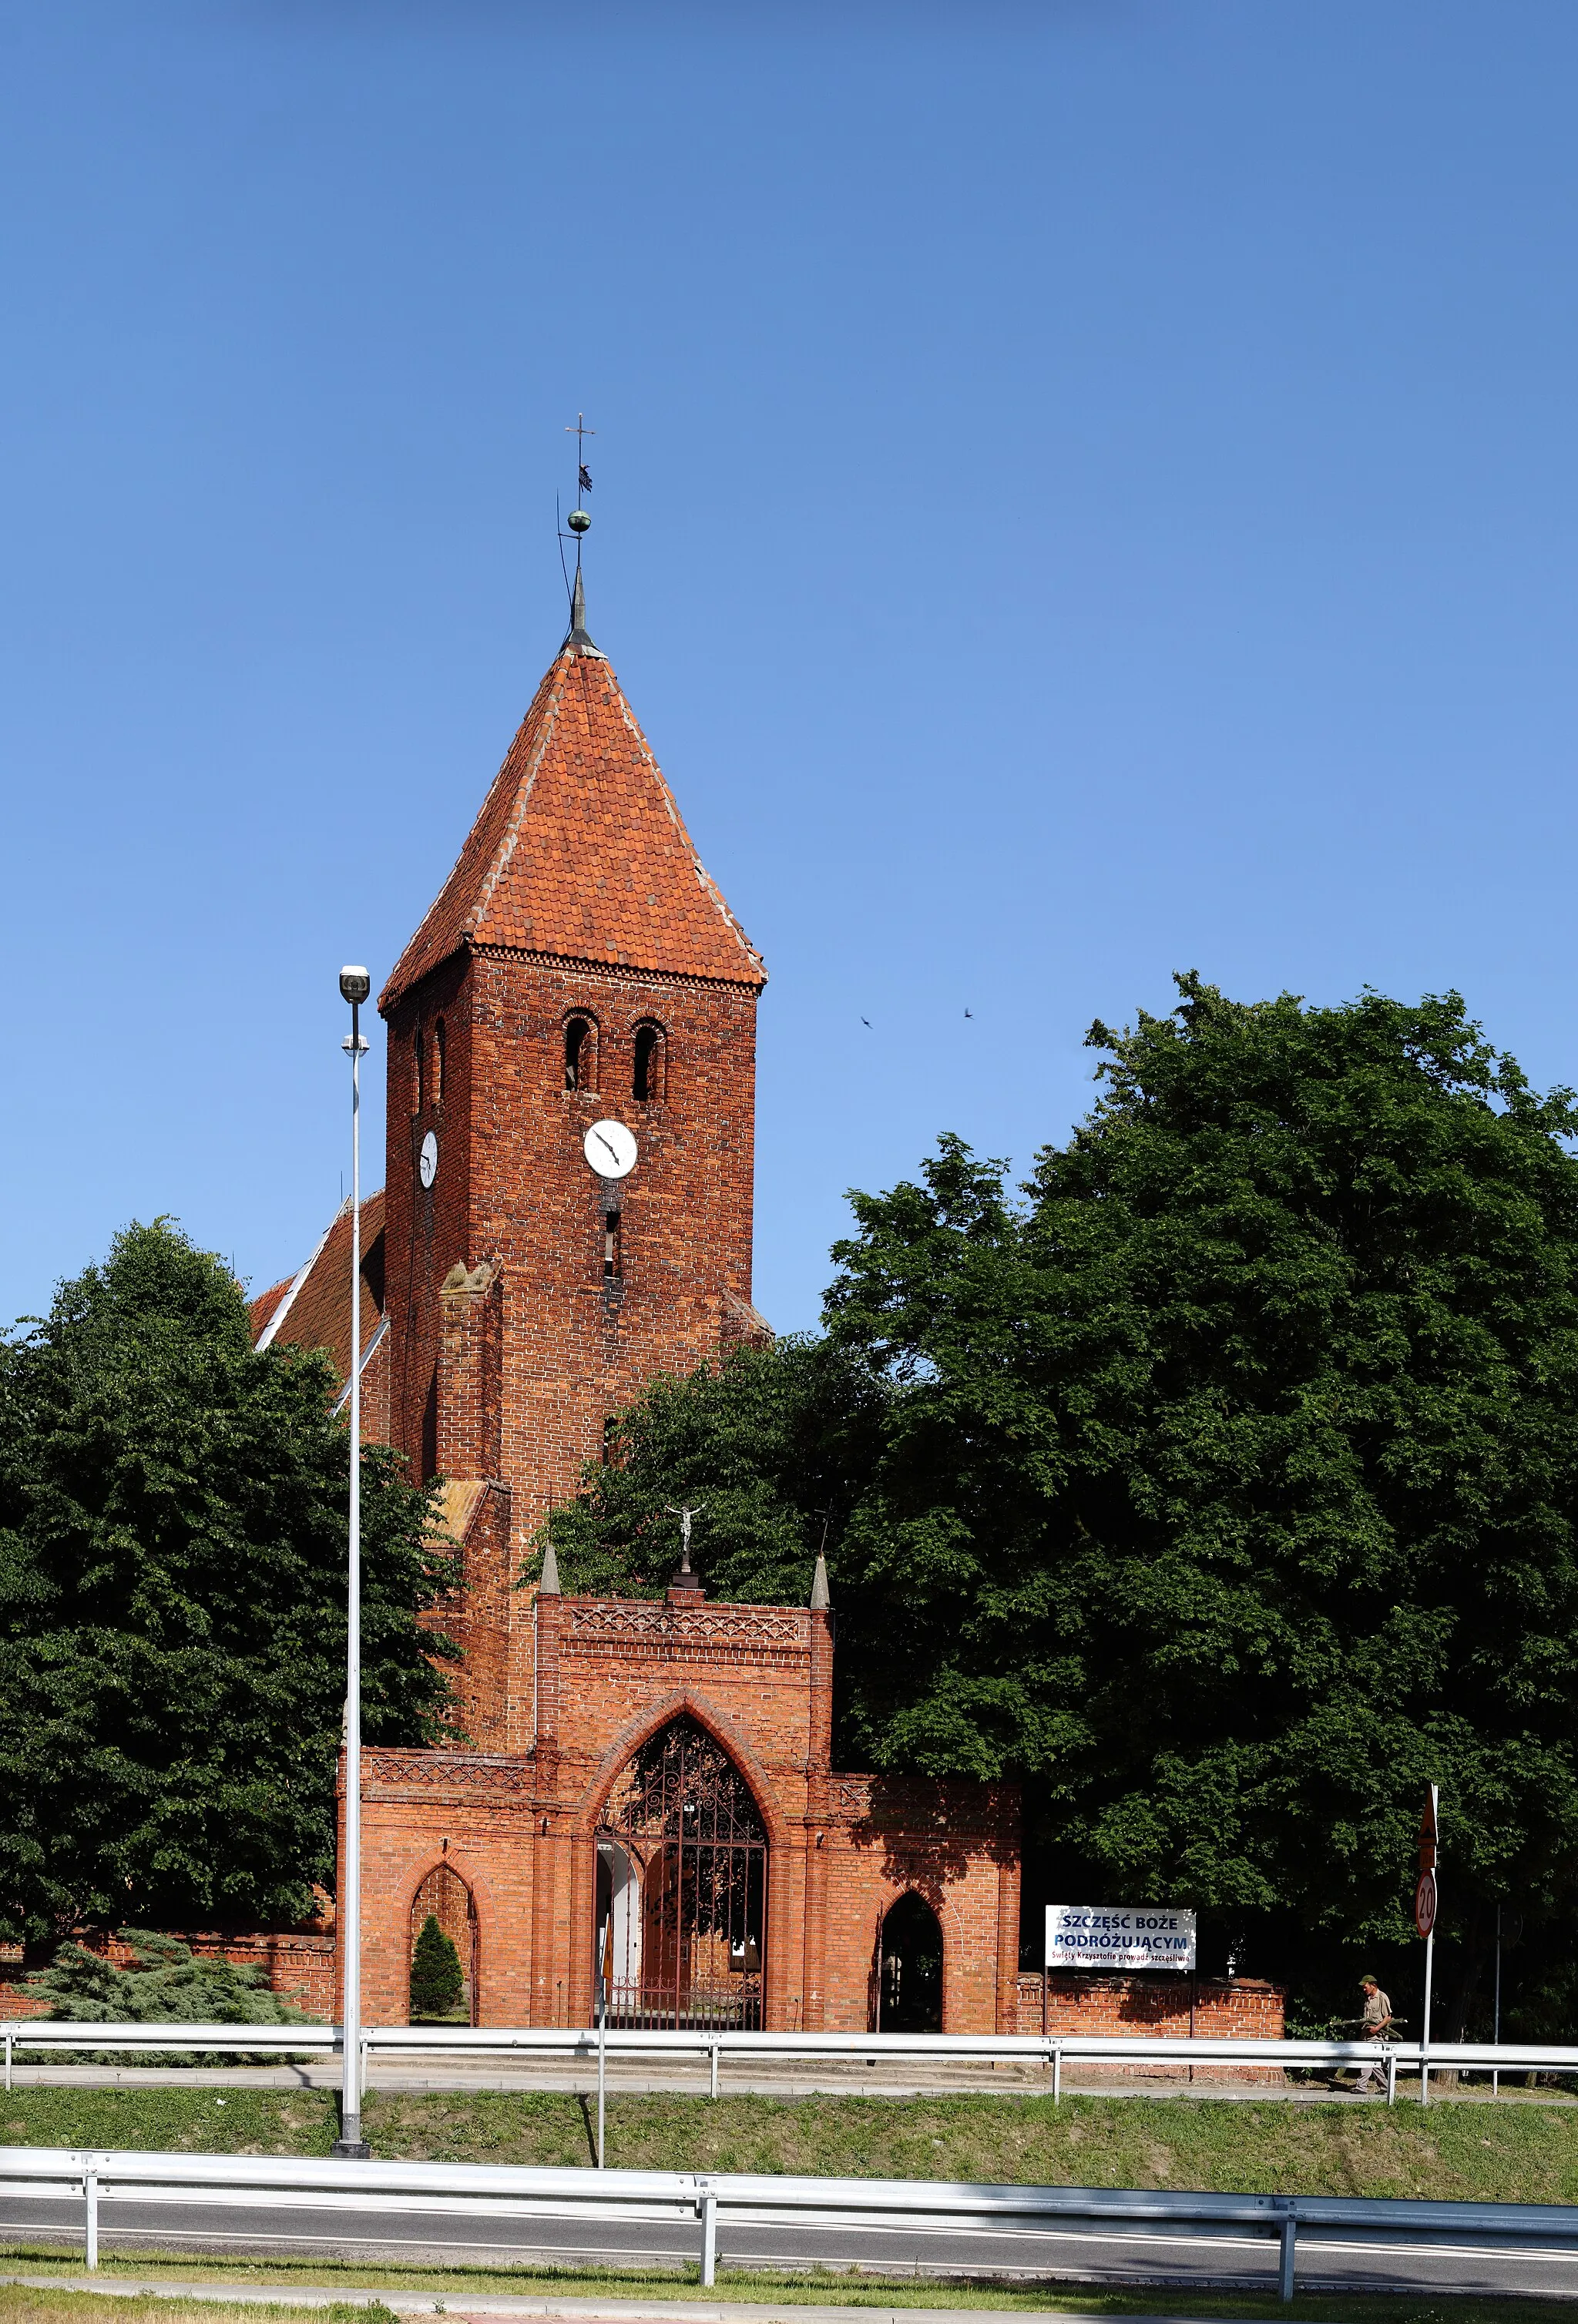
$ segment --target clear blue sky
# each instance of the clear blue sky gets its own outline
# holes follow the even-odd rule
[[[942,1129],[1024,1165],[1090,1105],[1089,1020],[1169,1006],[1171,970],[1194,965],[1238,995],[1460,989],[1537,1081],[1578,1080],[1572,997],[1578,583],[1578,13],[1568,0],[1040,0],[1040,5],[536,5],[536,0],[4,1],[0,109],[5,329],[1,674],[8,1116],[0,1314],[35,1308],[129,1217],[171,1212],[260,1286],[298,1261],[339,1197],[345,1139],[339,962],[386,969],[444,874],[564,624],[551,518],[577,407],[595,427],[590,616],[678,792],[702,853],[771,968],[761,1015],[757,1296],[780,1327],[814,1322],[847,1189],[910,1174]]]

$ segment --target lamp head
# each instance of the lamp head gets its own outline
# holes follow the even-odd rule
[[[358,1004],[366,1001],[370,992],[370,975],[366,968],[360,966],[345,966],[339,973],[339,989],[343,999],[350,1003]]]

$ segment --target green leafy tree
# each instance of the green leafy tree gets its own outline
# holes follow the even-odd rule
[[[413,1952],[410,1989],[410,2003],[412,2018],[447,2018],[458,2010],[464,1995],[464,1978],[458,1952],[454,1941],[443,1932],[436,1915],[429,1914],[422,1923]]]
[[[125,1920],[252,1925],[297,1919],[309,1909],[311,1883],[333,1877],[334,1780],[344,1704],[348,1435],[329,1412],[330,1373],[325,1359],[285,1349],[254,1352],[245,1305],[226,1268],[162,1220],[119,1234],[106,1262],[60,1287],[49,1318],[0,1346],[0,1932],[40,1944],[82,1923],[112,1926]],[[387,1450],[363,1452],[365,1720],[371,1739],[415,1743],[430,1738],[448,1690],[430,1657],[448,1649],[416,1619],[450,1574],[427,1541],[428,1503]]]
[[[1370,992],[1343,1008],[1235,1003],[1191,975],[1174,1015],[1089,1036],[1106,1054],[1097,1109],[1066,1146],[1045,1149],[1026,1188],[947,1137],[916,1182],[854,1200],[857,1232],[836,1249],[826,1342],[775,1375],[783,1406],[756,1472],[775,1537],[813,1541],[808,1497],[777,1448],[807,1425],[803,1383],[839,1361],[861,1386],[871,1428],[827,1437],[836,1473],[816,1489],[839,1513],[829,1551],[840,1617],[841,1744],[879,1766],[1020,1778],[1045,1884],[1200,1904],[1218,1946],[1294,1977],[1318,2006],[1339,2005],[1359,1946],[1403,1946],[1423,1786],[1442,1783],[1445,1901],[1458,2020],[1469,2014],[1498,1897],[1540,1920],[1572,1905],[1578,1856],[1578,1176],[1570,1094],[1537,1095],[1450,995],[1408,1006]],[[705,1501],[707,1434],[730,1443],[731,1368],[660,1392],[626,1422],[632,1471],[592,1479],[576,1522],[645,1582],[630,1496],[660,1507],[655,1446],[690,1443],[672,1479]],[[747,1556],[731,1587],[755,1595]]]
[[[548,1526],[567,1585],[586,1592],[661,1593],[680,1559],[679,1506],[700,1506],[692,1554],[713,1596],[749,1602],[805,1603],[823,1534],[835,1540],[862,1480],[880,1454],[887,1391],[863,1362],[825,1340],[787,1338],[761,1346],[741,1345],[715,1370],[705,1366],[686,1379],[660,1379],[617,1419],[604,1462],[588,1467],[583,1497],[553,1513]]]

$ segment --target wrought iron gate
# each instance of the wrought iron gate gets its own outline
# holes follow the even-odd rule
[[[724,1751],[694,1720],[684,1716],[670,1722],[636,1752],[611,1794],[598,1835],[596,1991],[599,2009],[615,2024],[754,2030],[761,2029],[765,1933],[767,1837],[748,1786]]]

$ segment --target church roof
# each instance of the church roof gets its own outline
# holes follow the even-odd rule
[[[325,1350],[330,1356],[342,1388],[349,1383],[351,1325],[350,1276],[351,1220],[348,1202],[339,1210],[299,1274],[267,1290],[249,1305],[256,1346],[287,1343]],[[364,1198],[362,1208],[363,1351],[365,1366],[383,1318],[383,1194],[381,1189]]]
[[[699,861],[671,793],[606,659],[575,632],[545,675],[445,886],[396,965],[378,1001],[385,1012],[418,982],[462,946],[487,946],[734,982],[759,989],[766,981],[761,961]]]

